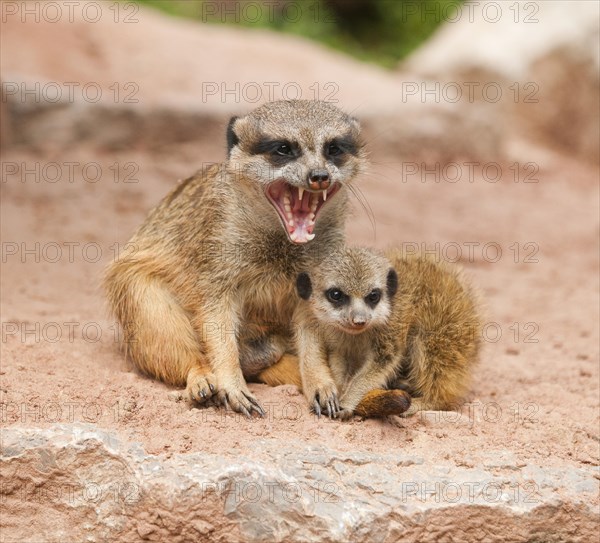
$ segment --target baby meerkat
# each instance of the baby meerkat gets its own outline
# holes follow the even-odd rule
[[[454,408],[467,392],[472,369],[478,356],[480,322],[473,293],[456,269],[421,256],[406,256],[397,250],[389,250],[386,256],[371,250],[356,248],[347,248],[337,253],[329,255],[311,272],[298,274],[297,291],[303,301],[295,312],[296,337],[303,391],[317,413],[325,409],[330,416],[346,419],[354,414],[358,405],[374,389],[404,389],[413,397],[405,416],[421,410],[445,410]],[[360,415],[381,416],[375,403],[372,412],[359,411]]]
[[[295,100],[267,103],[244,116],[231,118],[227,131],[228,157],[224,162],[204,169],[174,187],[148,216],[130,241],[135,250],[122,255],[106,270],[105,286],[110,307],[123,327],[125,345],[132,361],[142,372],[176,386],[186,386],[190,397],[199,402],[215,401],[247,415],[264,412],[245,384],[280,359],[291,343],[291,319],[298,301],[293,283],[298,273],[343,245],[349,185],[367,163],[358,121],[328,102]]]

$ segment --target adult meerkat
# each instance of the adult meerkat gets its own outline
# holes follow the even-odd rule
[[[298,306],[294,318],[297,328],[297,340],[303,391],[317,413],[325,409],[329,415],[345,419],[351,417],[359,403],[370,390],[383,388],[404,389],[412,396],[412,404],[404,414],[408,415],[420,410],[442,410],[454,408],[467,392],[472,368],[476,361],[478,352],[480,323],[474,295],[455,269],[420,256],[407,257],[397,250],[388,251],[387,256],[365,249],[345,249],[340,252],[329,255],[315,268],[308,273],[300,273],[297,279],[297,292],[305,301]],[[360,414],[376,416],[381,414],[376,402],[366,414],[362,408]]]
[[[343,245],[349,184],[367,163],[358,121],[331,104],[318,101],[278,101],[263,105],[245,116],[231,119],[227,130],[228,158],[223,164],[211,166],[180,183],[160,202],[130,240],[136,250],[118,258],[107,270],[105,285],[110,306],[123,328],[125,346],[132,361],[142,372],[172,385],[185,386],[191,398],[200,402],[211,400],[245,414],[264,412],[244,381],[279,359],[288,345],[291,319],[298,301],[294,286],[296,274]]]

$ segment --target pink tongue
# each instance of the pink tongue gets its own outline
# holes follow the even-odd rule
[[[303,217],[299,217],[295,216],[294,219],[295,227],[294,232],[295,242],[307,242],[309,241],[308,237],[310,233],[308,230],[308,216]]]
[[[310,207],[311,197],[312,193],[305,191],[301,200],[299,199],[297,190],[294,189],[287,192],[290,199],[291,208],[293,217],[293,226],[287,225],[288,231],[292,240],[297,243],[307,243],[315,236],[311,236],[314,225],[309,222],[309,216],[311,214]],[[280,209],[283,205],[284,192],[279,194],[279,199]]]

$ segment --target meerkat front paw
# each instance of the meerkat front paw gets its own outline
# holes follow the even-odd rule
[[[265,412],[260,404],[248,390],[245,386],[243,387],[227,386],[229,387],[220,387],[217,393],[217,399],[219,403],[227,409],[230,409],[236,412],[242,413],[248,418],[252,417],[252,412],[254,412],[261,417],[265,417]]]
[[[317,387],[312,394],[312,408],[319,418],[322,412],[326,412],[329,418],[335,418],[340,408],[337,393],[337,388],[333,382]]]
[[[204,403],[208,400],[215,394],[217,381],[215,376],[211,372],[204,373],[199,371],[195,371],[189,373],[187,380],[186,392],[191,400],[200,403]]]

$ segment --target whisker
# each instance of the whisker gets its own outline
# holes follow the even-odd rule
[[[359,188],[352,185],[348,183],[348,187],[350,191],[355,197],[361,206],[365,211],[373,230],[373,234],[376,238],[376,222],[373,210],[362,192]]]
[[[390,126],[384,129],[380,129],[375,132],[371,133],[369,140],[366,142],[367,150],[372,143],[384,136],[393,133],[395,128],[392,124]]]
[[[371,159],[371,164],[373,165],[382,167],[390,169],[398,173],[402,173],[402,165],[405,163],[396,161],[392,162],[386,162],[376,161]]]
[[[395,172],[388,174],[379,172],[375,173],[369,172],[364,172],[359,176],[363,179],[371,180],[372,179],[384,179],[393,182],[397,182],[398,178],[397,176],[393,175]]]

